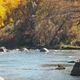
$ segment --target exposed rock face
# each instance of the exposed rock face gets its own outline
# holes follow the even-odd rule
[[[80,76],[80,62],[76,62],[71,72],[71,75],[74,76]]]

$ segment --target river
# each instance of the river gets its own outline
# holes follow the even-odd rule
[[[78,50],[50,50],[50,52],[48,53],[41,52],[37,49],[38,50],[30,50],[30,52],[24,52],[26,51],[20,52],[21,51],[12,50],[8,52],[2,53],[1,51],[0,54],[0,76],[4,78],[4,80],[80,80],[80,77],[71,76],[70,73],[74,64],[75,63],[69,63],[67,62],[75,60],[80,59],[80,51]],[[64,70],[55,70],[55,69],[57,66],[57,64],[61,64],[65,66],[67,68]]]

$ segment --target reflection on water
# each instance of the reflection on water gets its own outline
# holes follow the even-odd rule
[[[38,50],[31,50],[31,51],[27,53],[28,52],[23,52],[12,50],[14,51],[12,51],[5,53],[1,53],[0,56],[0,76],[5,78],[5,80],[80,80],[80,77],[76,77],[70,76],[70,72],[74,64],[68,63],[70,61],[76,60],[80,58],[80,54],[79,50],[50,50],[50,52],[48,54],[41,52]],[[58,64],[62,64],[67,68],[64,70],[55,70],[55,68],[57,65]]]

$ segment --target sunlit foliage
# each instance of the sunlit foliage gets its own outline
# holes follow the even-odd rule
[[[26,0],[0,0],[0,27],[2,27],[4,23],[4,21],[7,17],[7,12],[9,15],[11,11],[19,5],[23,5],[26,4]]]

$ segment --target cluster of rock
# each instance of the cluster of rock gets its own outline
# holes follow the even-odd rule
[[[20,51],[24,51],[29,52],[29,49],[25,48],[26,47],[21,48],[17,48],[13,50]],[[5,47],[0,47],[0,52],[8,52],[9,50]],[[40,50],[40,52],[48,53],[50,51],[46,48],[42,48],[38,50]]]
[[[5,47],[0,47],[0,52],[9,52],[9,50]],[[26,48],[21,48],[19,49],[14,49],[17,51],[24,51],[28,52],[30,51]]]

